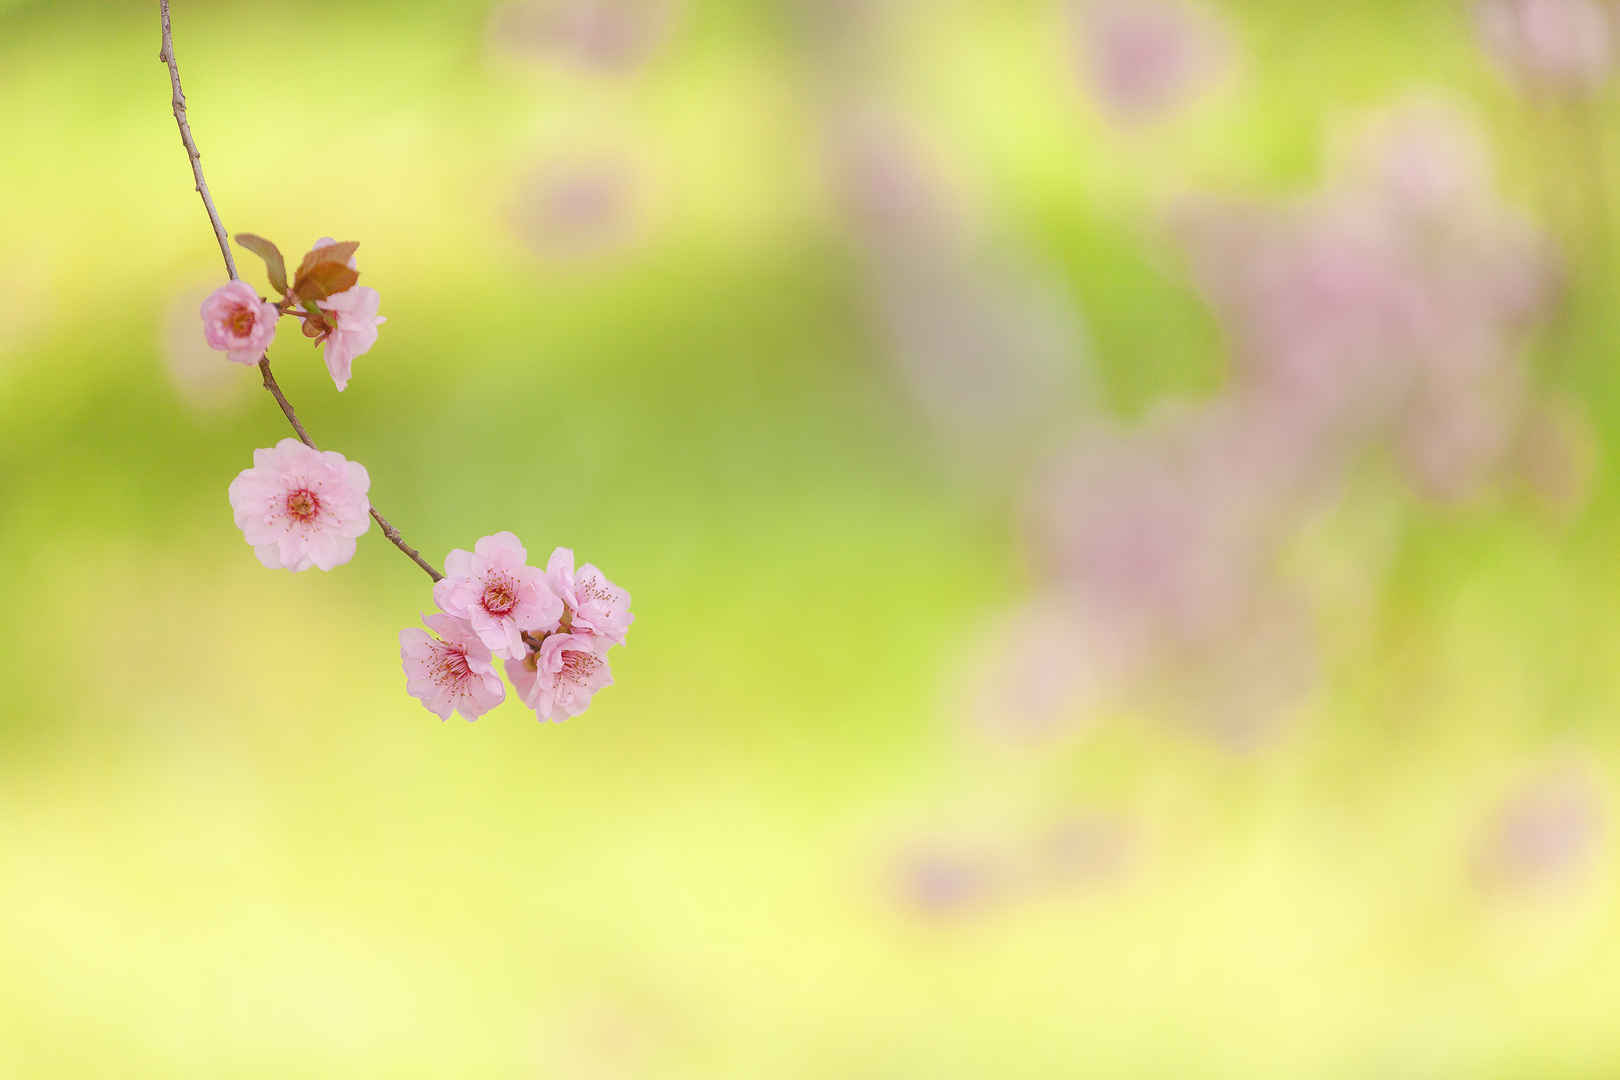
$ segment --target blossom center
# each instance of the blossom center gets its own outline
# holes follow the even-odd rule
[[[434,670],[437,682],[443,685],[461,683],[472,675],[464,650],[446,645],[439,654]]]
[[[516,606],[517,598],[514,586],[508,579],[498,579],[487,584],[482,597],[482,604],[487,613],[497,616],[509,614]]]
[[[565,681],[583,686],[587,684],[600,663],[600,659],[592,653],[579,651],[565,651],[560,676]]]
[[[235,309],[228,321],[228,325],[233,335],[239,338],[249,337],[254,329],[256,321],[256,313],[249,307],[243,306]]]
[[[318,514],[320,505],[319,499],[314,492],[306,488],[300,488],[287,495],[286,504],[287,513],[294,519],[300,522],[308,522]]]

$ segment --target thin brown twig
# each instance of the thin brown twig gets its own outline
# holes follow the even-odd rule
[[[229,245],[228,235],[212,200],[200,163],[200,155],[187,119],[186,102],[174,53],[168,0],[159,0],[162,40],[159,58],[168,68],[172,92],[171,104],[182,142],[188,154],[195,184],[213,228],[227,272],[233,281],[239,278]],[[258,362],[264,386],[275,400],[301,442],[312,449],[318,448],[275,379],[267,351]],[[369,514],[378,524],[384,536],[436,582],[444,576],[414,548],[405,541],[398,530],[373,505]]]
[[[407,544],[397,529],[372,506],[369,511],[372,518],[377,522],[386,538],[431,577],[435,584],[444,577],[436,568],[422,557],[418,550]]]
[[[235,281],[238,276],[226,231],[215,207],[200,164],[200,156],[187,119],[187,107],[174,54],[168,0],[159,0],[162,31],[162,41],[159,59],[168,66],[172,93],[171,102],[182,143],[188,154],[196,188],[210,219],[229,276]]]
[[[301,442],[312,449],[319,449],[299,420],[293,407],[280,388],[272,373],[267,352],[258,361],[263,380],[263,384],[277,402]]]

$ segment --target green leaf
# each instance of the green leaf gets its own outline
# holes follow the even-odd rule
[[[302,328],[305,336],[313,338],[332,328],[326,315],[313,300],[305,300],[300,304],[310,318],[304,320]]]
[[[240,233],[233,237],[239,246],[257,255],[265,262],[270,283],[284,297],[289,289],[283,257],[276,245],[268,239],[250,233]]]

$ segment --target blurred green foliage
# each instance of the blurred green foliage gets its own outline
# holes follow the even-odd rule
[[[1480,816],[1526,767],[1569,750],[1614,782],[1620,624],[1611,616],[1616,521],[1607,472],[1578,522],[1553,526],[1510,497],[1446,512],[1396,500],[1396,554],[1358,621],[1330,622],[1328,686],[1279,747],[1241,757],[1129,717],[1040,755],[966,737],[947,690],[955,661],[1024,587],[1013,511],[1022,475],[968,479],[891,383],[828,192],[791,13],[770,5],[694,0],[646,69],[614,80],[492,50],[482,5],[174,2],[176,44],[205,167],[225,221],[297,251],[323,233],[350,239],[390,321],[340,397],[306,346],[284,330],[277,372],[316,438],[371,468],[374,500],[430,558],[507,527],[538,549],[567,543],[632,591],[638,620],[609,689],[580,720],[542,728],[512,703],[475,725],[438,723],[404,695],[394,635],[432,604],[424,579],[373,531],[354,563],[330,575],[265,573],[232,527],[224,486],[284,429],[270,400],[250,392],[213,411],[191,407],[166,370],[165,307],[221,275],[168,110],[154,3],[13,3],[0,5],[5,263],[0,268],[0,548],[10,590],[0,782],[0,1070],[19,1075],[1062,1076],[1591,1076],[1620,1068],[1613,838],[1581,891],[1545,903],[1496,905],[1471,887],[1467,860]],[[1124,416],[1221,381],[1220,332],[1140,225],[1168,189],[1290,192],[1318,175],[1324,124],[1418,85],[1447,85],[1485,109],[1510,196],[1533,205],[1538,167],[1572,153],[1564,128],[1528,110],[1478,56],[1461,3],[1229,4],[1244,56],[1235,85],[1151,137],[1121,137],[1093,115],[1068,70],[1057,3],[930,4],[892,60],[895,83],[1021,241],[1053,264],[1086,319],[1105,404]],[[1077,804],[1128,815],[1145,839],[1124,881],[957,922],[921,922],[894,901],[890,859],[917,830],[1027,830]],[[548,260],[523,249],[510,218],[521,175],[549,154],[625,147],[658,190],[642,240],[610,259]],[[1591,406],[1610,463],[1618,440],[1612,262],[1594,240],[1574,281],[1570,360],[1551,376]]]

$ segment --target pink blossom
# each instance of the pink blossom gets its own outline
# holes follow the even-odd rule
[[[1219,75],[1227,63],[1230,49],[1224,29],[1209,14],[1173,0],[1078,0],[1074,7],[1077,33],[1095,95],[1117,121],[1140,121],[1158,117],[1188,102]]]
[[[1403,224],[1426,225],[1488,206],[1492,197],[1492,173],[1489,150],[1474,118],[1464,107],[1441,95],[1424,94],[1411,96],[1371,120],[1354,136],[1345,170],[1351,182],[1366,189],[1388,212],[1403,219]]]
[[[335,452],[320,452],[288,437],[271,449],[255,449],[253,467],[240,473],[228,487],[235,520],[265,567],[302,571],[314,565],[325,571],[348,562],[356,554],[356,539],[369,528],[369,476],[365,468]]]
[[[433,587],[435,601],[447,613],[467,620],[479,637],[495,655],[520,661],[528,652],[522,636],[525,631],[551,632],[557,629],[563,613],[563,601],[549,588],[544,571],[526,565],[527,550],[513,533],[503,532],[481,538],[472,553],[458,548],[448,554],[445,566],[447,576]]]
[[[644,63],[671,30],[677,5],[673,0],[521,0],[498,7],[491,18],[490,31],[495,44],[515,51],[557,53],[568,63],[609,73],[624,73]]]
[[[517,232],[540,255],[584,256],[609,254],[635,240],[640,186],[631,162],[605,158],[550,164],[536,171],[524,184],[515,211]]]
[[[567,719],[584,711],[596,691],[613,683],[607,660],[595,651],[599,641],[586,635],[556,633],[547,637],[538,651],[520,659],[507,659],[506,670],[520,699],[544,721]]]
[[[610,582],[593,564],[587,564],[575,572],[573,551],[559,546],[553,552],[546,567],[546,579],[551,589],[562,601],[567,612],[571,633],[591,635],[616,644],[624,643],[627,629],[635,617],[629,612],[630,598],[629,593]]]
[[[353,359],[369,351],[378,338],[377,327],[387,320],[377,315],[381,298],[375,289],[358,285],[317,302],[317,306],[330,315],[335,326],[323,339],[326,366],[338,390],[343,392],[351,377]],[[312,247],[316,250],[333,245],[336,241],[330,237],[321,237]],[[346,265],[357,270],[357,259],[351,255]]]
[[[1607,814],[1603,792],[1590,762],[1572,757],[1525,779],[1499,802],[1482,823],[1473,858],[1475,882],[1485,891],[1531,893],[1579,886],[1591,874],[1604,846]]]
[[[324,338],[324,355],[327,368],[338,390],[345,390],[351,376],[353,359],[369,350],[379,337],[377,327],[387,319],[378,315],[380,297],[375,289],[358,285],[317,302],[319,307],[333,317],[334,327]]]
[[[459,711],[467,720],[474,720],[504,700],[505,687],[493,666],[492,654],[465,620],[442,614],[423,615],[423,622],[440,637],[435,637],[420,629],[408,628],[401,631],[399,639],[408,692],[446,721],[453,711]]]
[[[244,282],[234,280],[216,289],[203,303],[201,309],[205,338],[211,348],[226,351],[228,360],[247,365],[256,364],[274,338],[278,316],[275,305],[263,301],[252,287]]]
[[[1597,87],[1606,80],[1615,65],[1614,18],[1597,0],[1481,0],[1476,7],[1479,30],[1485,46],[1506,69],[1529,84],[1563,92],[1582,92]]]

